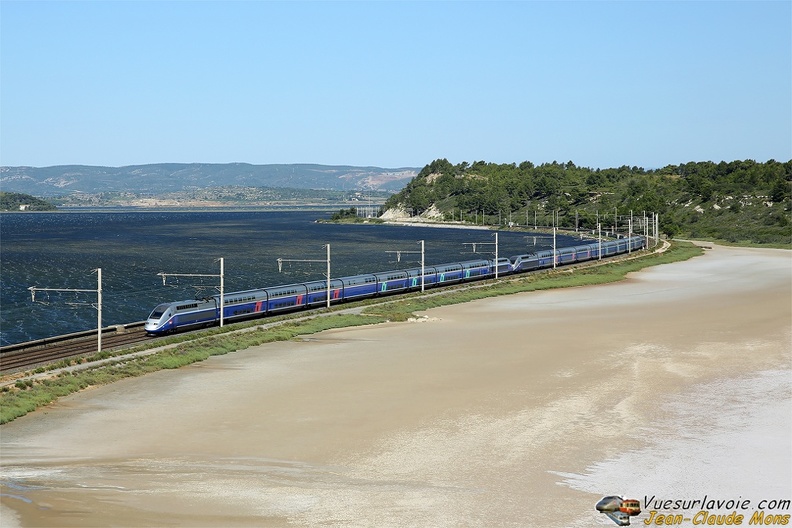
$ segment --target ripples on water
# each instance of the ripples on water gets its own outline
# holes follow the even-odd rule
[[[0,218],[0,346],[96,328],[95,293],[75,293],[37,292],[34,304],[27,287],[96,290],[96,268],[103,268],[103,326],[142,321],[159,302],[202,297],[214,293],[218,278],[169,278],[165,287],[157,273],[219,274],[218,258],[224,257],[226,292],[325,278],[325,263],[284,263],[283,273],[278,273],[277,258],[325,260],[325,243],[331,245],[331,273],[334,277],[420,266],[420,254],[402,254],[401,262],[386,251],[420,251],[419,239],[425,240],[425,265],[477,258],[492,258],[493,246],[479,247],[479,255],[472,254],[469,242],[494,242],[492,234],[485,231],[365,224],[345,225],[315,223],[316,219],[329,218],[330,211],[259,211],[121,212],[3,213]],[[499,256],[509,256],[547,248],[521,233],[499,234]],[[559,236],[558,246],[574,244],[573,240]]]

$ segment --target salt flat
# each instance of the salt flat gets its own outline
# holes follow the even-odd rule
[[[427,321],[328,331],[300,341],[264,345],[174,371],[166,371],[83,392],[1,427],[2,524],[30,526],[531,526],[554,527],[614,525],[593,509],[601,495],[685,497],[708,494],[751,498],[792,497],[792,257],[789,251],[716,247],[694,260],[644,270],[617,284],[521,294],[430,310]]]

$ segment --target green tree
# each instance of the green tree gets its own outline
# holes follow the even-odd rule
[[[792,182],[781,180],[783,179],[777,179],[774,183],[770,192],[770,197],[773,202],[782,202],[785,200],[789,200],[792,196]]]

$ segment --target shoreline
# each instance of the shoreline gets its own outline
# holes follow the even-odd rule
[[[675,460],[684,460],[697,485],[724,474],[723,458],[673,440],[689,438],[696,428],[714,433],[697,437],[721,443],[721,454],[734,455],[747,430],[733,417],[753,417],[752,449],[733,461],[742,482],[712,492],[766,493],[749,468],[762,468],[775,484],[786,475],[768,475],[767,469],[790,467],[792,424],[779,420],[792,402],[787,385],[792,366],[789,252],[718,247],[691,261],[646,269],[617,284],[511,295],[429,310],[424,321],[328,331],[296,341],[259,346],[175,371],[164,371],[81,393],[2,427],[3,525],[10,507],[19,514],[22,525],[102,526],[113,520],[129,526],[173,523],[189,525],[340,526],[536,525],[564,527],[611,523],[592,508],[603,494],[669,495],[670,490],[696,491],[679,486],[688,475],[671,472]],[[774,415],[758,413],[770,400],[782,406]],[[536,504],[565,504],[560,512],[536,508]],[[792,493],[782,482],[772,493]],[[665,461],[665,474],[657,474],[658,461]],[[769,435],[781,443],[761,443]]]
[[[408,219],[393,219],[383,221],[382,224],[387,225],[393,225],[413,227],[431,227],[438,228],[461,229],[488,230],[493,230],[497,229],[497,226],[483,226],[458,223],[459,224],[427,220],[420,220],[412,221]]]

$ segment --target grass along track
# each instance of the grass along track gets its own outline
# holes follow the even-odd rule
[[[0,353],[0,371],[3,375],[44,364],[50,364],[60,360],[87,356],[98,352],[96,333],[81,332],[78,336],[67,339],[55,339],[45,343],[35,342],[27,344],[23,343],[11,350]],[[102,349],[110,351],[142,342],[149,339],[142,327],[131,329],[102,336]]]

